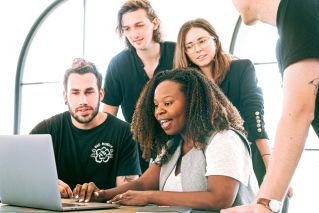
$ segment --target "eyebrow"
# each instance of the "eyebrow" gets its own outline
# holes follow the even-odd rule
[[[201,39],[206,38],[206,36],[202,36],[198,38],[195,40],[197,41]],[[194,42],[192,41],[185,44],[190,44]],[[209,38],[209,37],[208,36],[208,38]]]
[[[144,21],[141,21],[134,23],[133,26],[140,24],[144,24]],[[122,24],[122,28],[127,28],[131,26],[123,25]]]
[[[160,99],[170,98],[174,98],[175,97],[171,96],[167,95],[169,96],[165,96]],[[155,98],[154,99],[155,101]]]
[[[85,89],[84,90],[84,91],[93,90],[94,90],[94,87],[89,87]],[[80,89],[74,88],[69,89],[72,91],[80,91]]]

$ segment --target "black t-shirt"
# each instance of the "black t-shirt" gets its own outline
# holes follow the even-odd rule
[[[104,87],[105,92],[105,96],[103,100],[103,103],[114,106],[121,106],[124,117],[127,122],[131,123],[133,114],[135,109],[135,105],[139,97],[142,90],[149,79],[144,69],[144,66],[141,60],[138,56],[135,49],[133,47],[123,51],[113,58],[108,66]],[[161,53],[159,64],[155,70],[154,75],[158,72],[164,70],[172,69],[173,65],[173,60],[175,48],[175,43],[171,42],[164,42],[160,44],[160,55]]]
[[[280,70],[282,73],[289,65],[304,59],[311,58],[319,58],[319,0],[282,0],[279,6],[277,16],[277,24],[279,36],[277,44],[277,57]],[[319,98],[317,93],[316,103],[315,118],[312,124],[317,135],[319,136]]]
[[[56,115],[39,123],[31,132],[31,134],[50,134],[52,138],[58,174],[59,179],[67,183],[73,189],[77,183],[81,184],[87,182],[94,182],[99,188],[108,189],[116,186],[116,177],[121,176],[136,175],[140,174],[140,170],[138,154],[137,143],[132,140],[132,136],[130,131],[129,124],[109,114],[106,120],[100,125],[92,129],[86,130],[76,128],[72,123],[70,114],[67,110],[66,112]]]

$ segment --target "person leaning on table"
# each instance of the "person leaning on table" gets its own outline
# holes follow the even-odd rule
[[[319,137],[319,100],[318,96],[319,78],[319,44],[318,40],[319,36],[319,4],[318,0],[270,0],[266,1],[260,0],[233,0],[234,5],[240,13],[244,23],[249,25],[254,23],[259,20],[263,22],[277,27],[279,36],[277,44],[277,58],[279,67],[283,77],[283,101],[282,112],[276,132],[274,151],[265,177],[254,203],[250,205],[243,206],[222,211],[223,213],[234,212],[263,212],[267,213],[272,212],[279,212],[281,208],[281,203],[285,195],[298,163],[302,154],[310,126],[311,124]]]

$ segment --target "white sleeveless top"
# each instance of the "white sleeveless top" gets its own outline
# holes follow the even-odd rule
[[[176,177],[175,175],[176,165],[175,168],[174,168],[166,181],[165,185],[164,186],[163,191],[170,191],[179,192],[183,192],[181,178],[181,173],[179,173]]]

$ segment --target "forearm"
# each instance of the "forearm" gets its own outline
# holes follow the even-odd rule
[[[283,82],[283,89],[284,95],[282,113],[276,133],[275,144],[269,167],[260,190],[259,197],[272,198],[282,200],[285,194],[301,156],[305,143],[310,125],[314,118],[315,104],[319,83],[318,84],[319,70],[319,60],[307,59],[291,65],[285,70]]]
[[[113,198],[113,197],[117,195],[125,192],[129,190],[143,191],[146,190],[144,186],[139,180],[135,180],[135,181],[128,182],[127,184],[121,185],[117,187],[105,190],[103,190],[99,191],[99,194],[107,200],[109,200]]]
[[[103,190],[99,192],[100,196],[98,197],[102,197],[108,200],[119,194],[121,194],[128,191],[129,190],[141,191],[152,190],[158,190],[158,179],[160,170],[159,166],[153,164],[141,177],[136,180],[132,181],[120,186],[111,189]]]
[[[116,186],[120,186],[125,184],[129,182],[131,182],[138,179],[140,177],[137,175],[129,175],[127,176],[117,176],[116,181]]]
[[[283,199],[292,177],[301,156],[305,143],[308,131],[311,121],[310,116],[298,116],[286,115],[281,118],[278,126],[275,141],[274,151],[273,152],[268,169],[259,193],[259,197],[272,198],[276,199],[281,200]]]
[[[117,116],[118,110],[118,106],[113,106],[106,104],[104,104],[103,111],[104,112],[109,113],[115,116]]]
[[[268,140],[266,139],[257,139],[256,141],[256,145],[262,157],[264,164],[267,170],[268,167],[271,155],[271,151]]]
[[[195,209],[218,210],[232,206],[234,200],[231,200],[222,196],[215,195],[210,192],[177,192],[155,191],[151,191],[148,197],[148,203],[159,205],[178,206],[186,206]]]

